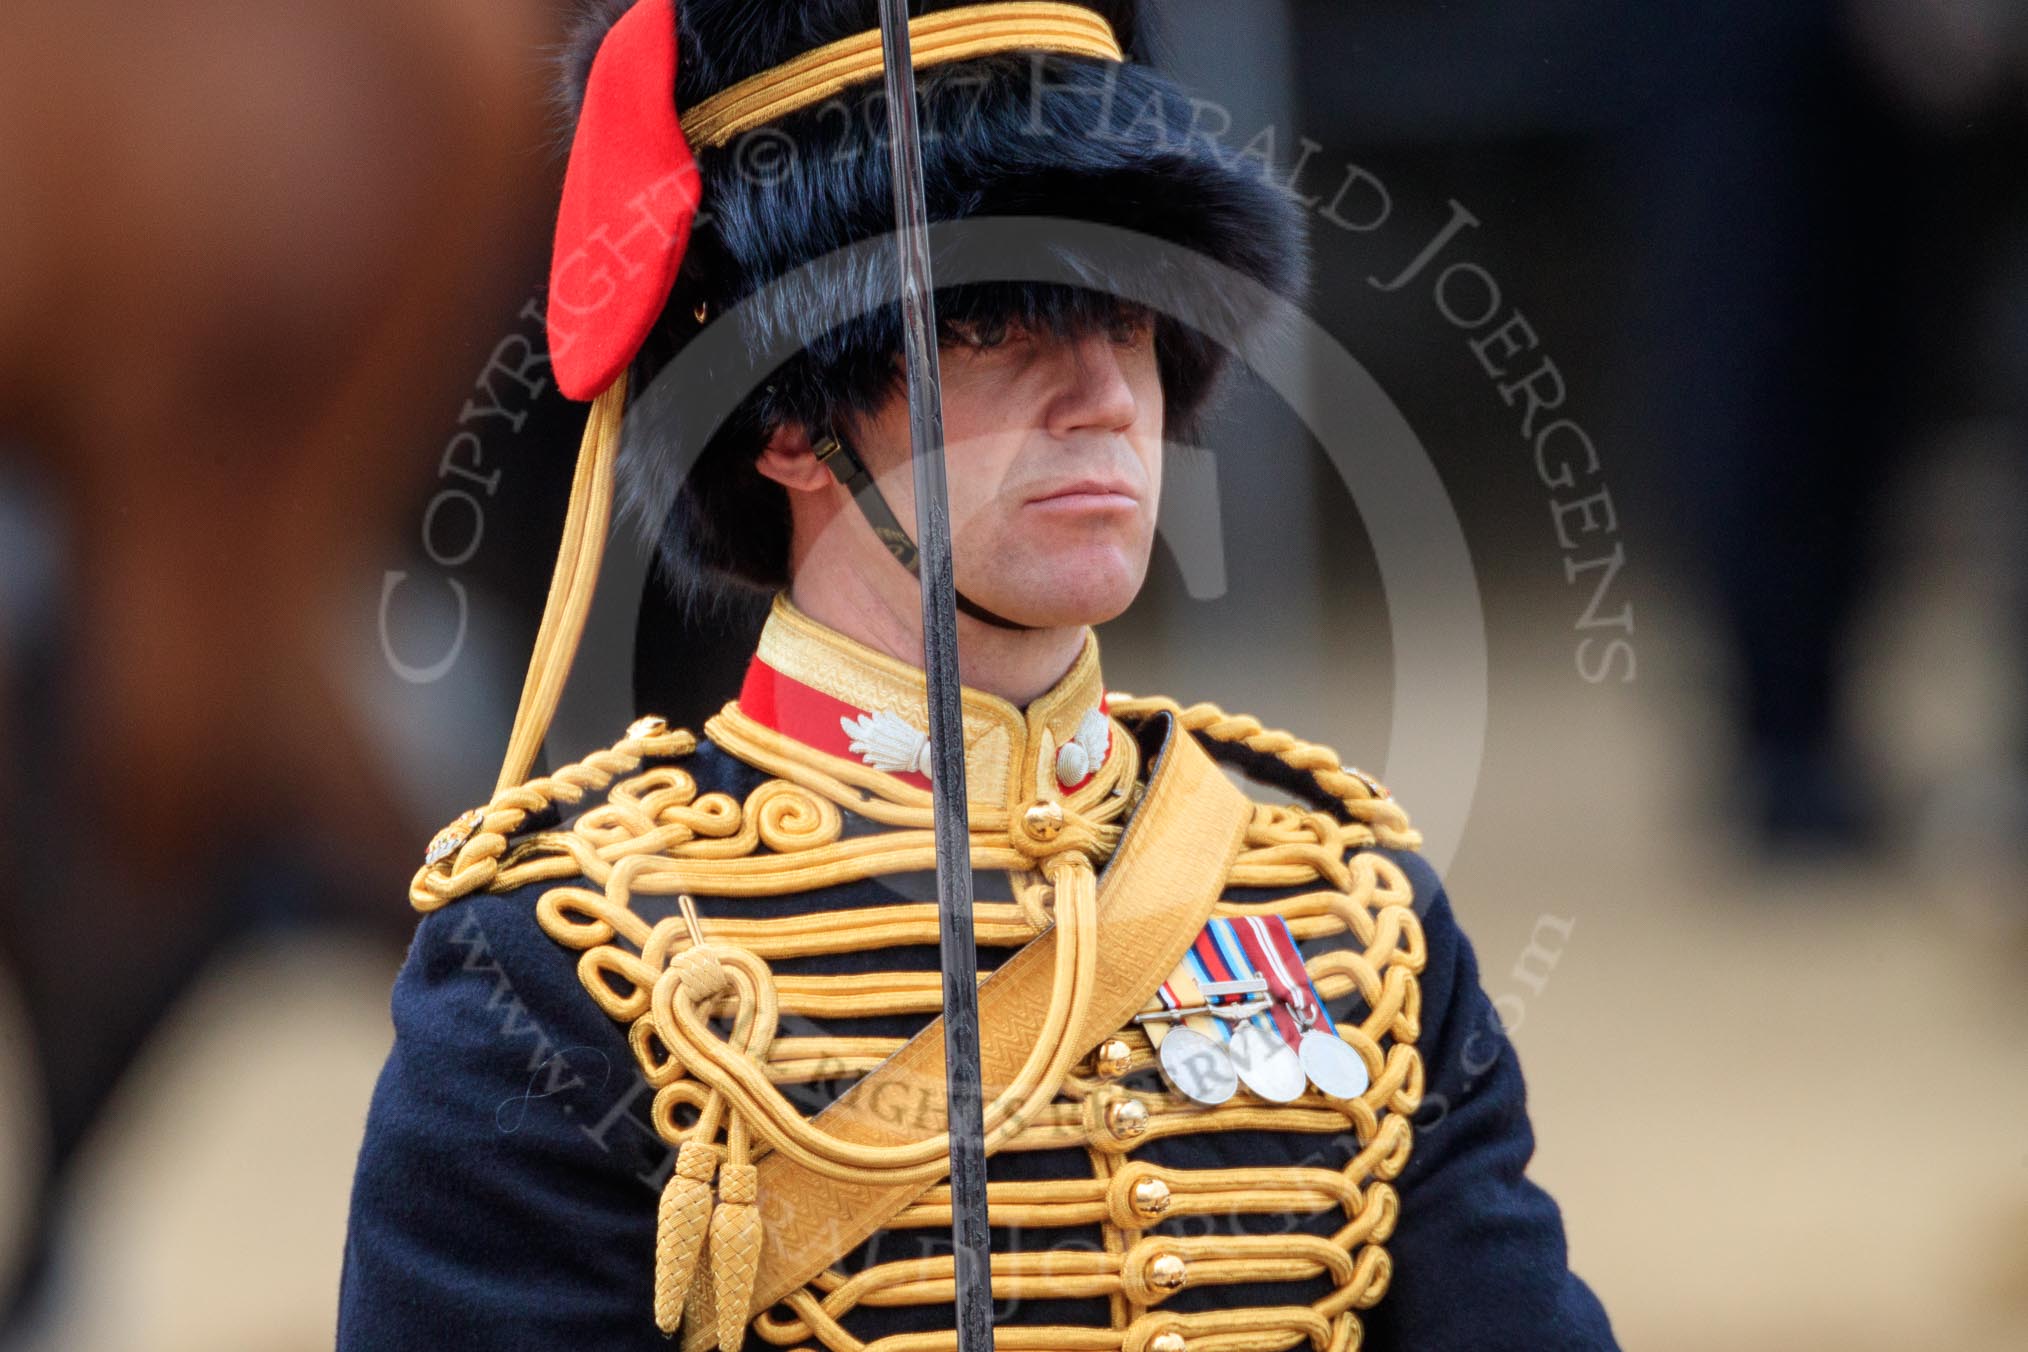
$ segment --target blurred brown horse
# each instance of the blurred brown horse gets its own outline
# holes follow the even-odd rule
[[[0,651],[0,709],[53,711],[32,740],[53,756],[0,745],[0,935],[28,1014],[49,1104],[49,1157],[60,1170],[117,1074],[219,928],[210,876],[240,841],[292,822],[295,837],[329,842],[308,867],[397,904],[414,845],[327,674],[331,617],[417,492],[420,461],[456,409],[480,355],[539,267],[556,163],[545,118],[546,55],[565,18],[560,0],[187,0],[174,5],[88,0],[10,0],[0,24],[0,441],[59,514],[65,588],[60,681],[52,691],[23,689],[15,654]]]

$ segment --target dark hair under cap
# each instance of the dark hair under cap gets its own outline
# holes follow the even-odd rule
[[[653,533],[661,573],[692,594],[736,586],[771,589],[787,584],[788,500],[754,464],[773,428],[792,422],[818,429],[873,410],[894,387],[901,328],[891,265],[869,255],[781,280],[844,247],[887,234],[894,224],[880,87],[860,86],[713,148],[696,147],[703,205],[670,302],[635,365],[635,389],[700,333],[699,319],[734,311],[748,352],[789,354],[778,367],[751,371],[752,393],[717,427],[659,426],[652,445],[630,442],[618,468],[622,508]],[[1060,222],[1088,223],[1153,237],[1223,265],[1283,296],[1296,291],[1306,270],[1301,211],[1256,160],[1237,161],[1195,131],[1196,106],[1166,77],[1138,62],[1147,36],[1133,0],[1093,0],[1131,60],[1123,64],[1070,55],[1011,53],[925,67],[918,72],[928,212],[933,223],[1021,217],[1035,222],[1034,247],[1053,256],[1071,281],[990,283],[938,288],[939,319],[947,330],[1009,321],[1071,333],[1110,324],[1129,308],[1118,296],[1151,286],[1132,253],[1096,253],[1061,230]],[[875,0],[680,0],[677,105],[682,109],[818,46],[879,26]],[[1170,318],[1158,318],[1156,345],[1171,433],[1188,436],[1226,356],[1213,339]],[[627,4],[604,0],[578,22],[563,54],[562,108],[573,121],[596,45]],[[1174,285],[1193,285],[1192,310],[1211,304],[1229,333],[1259,322],[1247,301],[1171,277]],[[932,0],[921,12],[962,7]]]

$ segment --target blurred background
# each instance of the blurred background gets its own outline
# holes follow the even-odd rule
[[[1574,1257],[1631,1349],[2028,1347],[2028,98],[2028,9],[2016,0],[1688,2],[1202,0],[1165,5],[1168,63],[1205,95],[1205,131],[1267,160],[1313,213],[1316,319],[1383,388],[1425,446],[1468,544],[1488,651],[1485,744],[1469,817],[1443,827],[1447,882],[1529,1074],[1541,1180],[1564,1204]],[[187,0],[174,7],[12,0],[0,22],[0,1061],[0,1349],[285,1352],[330,1346],[349,1179],[411,917],[404,886],[432,832],[490,791],[546,585],[582,409],[557,397],[542,362],[539,289],[560,167],[545,55],[570,17],[565,0]],[[1113,684],[1248,710],[1385,770],[1414,815],[1418,770],[1389,749],[1394,687],[1395,642],[1448,600],[1385,587],[1349,482],[1288,407],[1244,383],[1179,479],[1178,505],[1218,525],[1160,559],[1146,602],[1102,635]],[[635,707],[694,721],[731,695],[751,616],[672,617],[633,652],[642,552],[619,541],[550,754],[570,760],[617,737]]]

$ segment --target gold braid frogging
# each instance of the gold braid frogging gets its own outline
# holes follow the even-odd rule
[[[1345,1103],[1311,1093],[1286,1106],[1239,1099],[1209,1110],[1174,1095],[1125,1089],[1118,1067],[1071,1066],[1061,1030],[1076,1023],[1093,956],[1093,871],[1114,849],[1138,768],[1133,738],[1118,734],[1105,781],[1064,798],[1066,829],[1050,840],[1035,839],[1018,811],[974,818],[973,865],[1011,871],[1017,901],[979,905],[980,945],[1017,948],[1052,923],[1063,925],[1054,991],[1024,1072],[989,1107],[988,1126],[999,1149],[1084,1149],[1090,1177],[995,1183],[988,1192],[994,1226],[1100,1226],[1103,1252],[1035,1250],[994,1256],[995,1298],[1106,1298],[1111,1328],[1002,1327],[997,1340],[1006,1348],[1268,1352],[1308,1342],[1320,1352],[1349,1352],[1391,1275],[1386,1251],[1424,1074],[1416,1047],[1424,950],[1408,881],[1394,862],[1361,847],[1415,848],[1420,839],[1386,791],[1324,749],[1214,707],[1110,695],[1116,718],[1167,712],[1208,741],[1239,744],[1306,772],[1346,815],[1258,804],[1227,885],[1292,890],[1270,903],[1219,902],[1218,914],[1281,913],[1298,939],[1350,936],[1308,964],[1327,1001],[1357,992],[1368,1012],[1338,1029],[1367,1064],[1372,1086]],[[410,899],[425,912],[471,892],[560,879],[535,904],[544,932],[579,955],[580,981],[603,1010],[622,1025],[654,1097],[653,1122],[678,1157],[658,1213],[655,1316],[666,1332],[683,1325],[686,1349],[740,1346],[759,1244],[753,1164],[772,1149],[827,1174],[923,1181],[941,1177],[946,1138],[873,1148],[830,1136],[783,1097],[779,1086],[865,1074],[902,1045],[881,1037],[776,1037],[780,1019],[932,1015],[941,1005],[938,974],[914,971],[772,976],[768,962],[937,942],[935,902],[856,907],[764,921],[717,915],[701,921],[701,946],[676,915],[651,923],[632,908],[634,895],[772,896],[934,866],[926,793],[772,734],[729,709],[706,728],[717,742],[776,776],[741,800],[705,792],[673,761],[694,751],[695,737],[646,719],[610,750],[495,796],[453,852],[417,874]],[[854,1308],[951,1302],[955,1277],[949,1257],[876,1263],[852,1275],[830,1270],[752,1322],[766,1341],[849,1352],[943,1352],[956,1346],[951,1332],[859,1340],[843,1324]],[[1130,1157],[1145,1142],[1206,1131],[1261,1130],[1345,1134],[1357,1142],[1342,1168],[1167,1169]],[[1161,1233],[1162,1219],[1203,1215],[1317,1213],[1337,1207],[1346,1221],[1329,1239],[1306,1234],[1194,1237]],[[1161,1304],[1186,1286],[1301,1282],[1324,1276],[1331,1290],[1315,1302],[1171,1315]],[[507,840],[547,806],[611,787],[569,830],[539,832],[509,849]],[[948,1225],[949,1191],[934,1185],[887,1224],[894,1230]],[[1129,1075],[1155,1064],[1148,1037],[1134,1025],[1120,1031]],[[843,810],[894,828],[874,836],[843,837]]]

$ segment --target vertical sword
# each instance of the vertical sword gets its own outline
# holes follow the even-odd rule
[[[930,737],[945,1037],[957,1352],[993,1352],[992,1298],[981,1082],[971,862],[953,572],[936,329],[916,91],[906,0],[879,0],[912,451]]]

